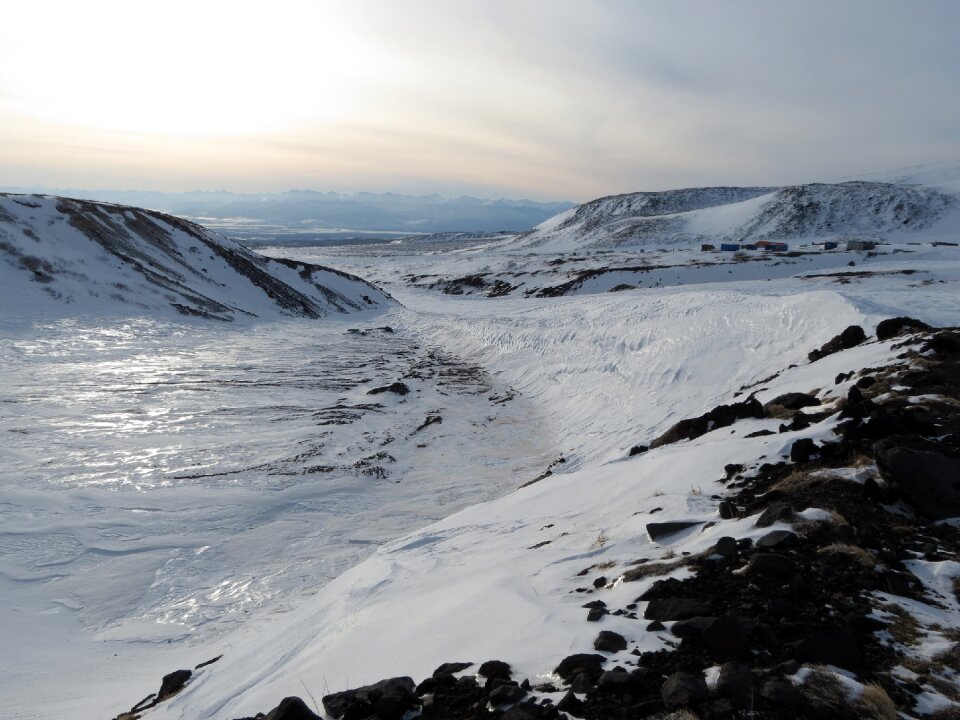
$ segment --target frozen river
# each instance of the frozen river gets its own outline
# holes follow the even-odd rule
[[[71,664],[70,682],[84,683],[87,671],[76,672],[77,650],[98,676],[112,663],[136,661],[158,643],[179,640],[187,648],[219,639],[238,623],[275,617],[389,540],[466,506],[496,496],[539,474],[555,455],[523,399],[496,385],[482,370],[420,342],[409,327],[407,311],[399,309],[370,322],[293,321],[237,327],[206,322],[175,323],[152,320],[64,321],[44,325],[4,324],[0,333],[0,438],[0,588],[6,608],[0,626],[9,648],[28,641],[35,650],[2,655],[2,674],[36,684]],[[409,394],[368,392],[397,382],[407,385]]]

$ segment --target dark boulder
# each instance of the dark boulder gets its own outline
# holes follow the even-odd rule
[[[626,639],[621,635],[615,632],[609,631],[601,631],[598,635],[594,642],[594,647],[596,651],[615,653],[626,649],[627,645]]]
[[[159,703],[180,692],[192,675],[192,671],[187,668],[182,670],[178,670],[166,675],[162,678],[161,687],[157,695],[156,702]]]
[[[511,667],[508,663],[496,660],[492,660],[482,663],[477,673],[489,679],[495,679],[510,680],[512,673]]]
[[[736,563],[739,556],[739,549],[736,539],[732,537],[726,536],[718,539],[713,549],[714,553],[723,557],[724,561],[731,564]]]
[[[750,668],[742,663],[734,662],[726,662],[721,667],[716,686],[716,692],[719,696],[730,699],[738,709],[749,709],[754,705],[753,698],[753,677]]]
[[[810,352],[808,356],[809,360],[813,362],[834,353],[854,347],[866,340],[866,335],[862,327],[855,325],[851,325],[838,335],[834,337],[818,349]]]
[[[450,662],[441,664],[433,673],[434,678],[440,675],[451,675],[464,670],[472,666],[474,664],[470,662]]]
[[[661,689],[661,695],[664,703],[668,710],[673,710],[697,705],[707,699],[709,692],[705,681],[702,675],[696,675],[689,673],[680,672],[670,675],[666,680]]]
[[[301,698],[294,696],[283,698],[277,707],[272,710],[265,716],[264,720],[321,720],[319,716],[312,711]]]
[[[651,540],[657,542],[664,538],[684,530],[703,524],[701,521],[672,521],[674,522],[646,523],[646,530]]]
[[[367,395],[375,395],[389,392],[395,394],[402,396],[409,394],[410,388],[405,384],[401,382],[395,382],[390,385],[374,388],[368,391]]]
[[[772,553],[757,553],[752,559],[747,568],[748,573],[756,575],[766,576],[772,579],[787,580],[793,577],[796,571],[796,564],[794,560],[783,555]]]
[[[960,333],[953,331],[944,331],[938,333],[929,339],[923,346],[923,351],[927,352],[932,351],[940,355],[954,355],[960,353]]]
[[[908,317],[896,317],[883,320],[877,325],[876,332],[877,338],[882,341],[887,340],[905,333],[910,333],[922,330],[929,330],[930,326],[919,320]]]
[[[779,521],[785,521],[790,519],[794,516],[792,509],[787,503],[778,501],[770,503],[764,511],[760,515],[755,522],[755,527],[768,527]]]
[[[794,547],[798,544],[798,537],[796,533],[785,530],[775,530],[766,534],[757,540],[755,546],[759,549],[767,550],[780,549],[786,549]]]
[[[584,702],[578,698],[572,691],[568,691],[564,697],[557,703],[557,709],[561,711],[577,717],[583,717],[584,706]]]
[[[650,448],[646,445],[636,445],[630,448],[629,455],[631,457],[647,452]]]
[[[493,689],[490,693],[489,700],[492,705],[504,705],[518,702],[526,696],[526,691],[517,685],[509,684],[502,684]]]
[[[814,441],[809,438],[800,438],[794,442],[791,447],[790,456],[791,461],[795,463],[804,463],[809,461],[817,452],[818,448]]]
[[[699,616],[675,622],[671,628],[672,634],[685,640],[696,640],[703,636],[704,631],[714,623],[717,618],[708,616]]]
[[[694,599],[671,598],[651,599],[644,612],[644,618],[651,620],[667,621],[678,620],[684,620],[698,616],[705,616],[709,614],[709,608],[704,602]]]
[[[813,407],[821,405],[821,401],[813,396],[806,393],[796,392],[791,392],[776,397],[763,405],[764,412],[767,416],[774,417],[782,417],[786,415],[790,415],[793,413],[788,411],[796,411],[806,407]]]
[[[873,448],[878,467],[883,478],[897,488],[902,496],[918,513],[934,520],[941,520],[960,516],[960,459],[949,457],[938,451],[937,446],[920,438],[908,436],[895,436],[877,442]]]
[[[718,508],[719,517],[722,519],[732,519],[738,516],[738,512],[735,504],[732,501],[724,500],[719,503]]]
[[[804,694],[790,682],[785,680],[770,680],[763,685],[760,692],[761,697],[774,705],[789,707],[801,707],[807,705],[807,700]]]
[[[698,417],[681,420],[651,442],[649,446],[651,449],[683,440],[694,439],[715,429],[729,426],[738,420],[749,418],[763,418],[763,407],[756,398],[752,397],[745,401],[718,406],[707,413]]]
[[[750,630],[752,623],[746,619],[731,615],[726,615],[718,618],[705,629],[701,638],[702,644],[710,650],[714,657],[725,659],[738,659],[748,656],[752,647],[752,643],[750,639]]]
[[[579,653],[564,658],[555,669],[554,672],[566,682],[572,681],[574,677],[580,674],[585,674],[594,679],[594,681],[599,678],[603,671],[602,667],[605,660],[604,656],[596,654]]]
[[[398,720],[409,710],[416,708],[420,704],[415,693],[416,685],[410,677],[397,677],[380,681],[374,684],[327,695],[322,698],[322,703],[327,714],[334,718],[348,717],[365,717],[359,713],[364,712],[368,715],[375,715],[382,720]]]
[[[852,634],[842,628],[834,631],[816,633],[807,637],[793,645],[795,659],[801,662],[831,665],[856,672],[860,670],[862,665],[860,648]]]

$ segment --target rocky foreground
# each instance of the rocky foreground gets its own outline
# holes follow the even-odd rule
[[[653,447],[688,440],[747,418],[780,418],[780,432],[810,429],[813,436],[794,441],[788,462],[749,458],[726,467],[726,495],[715,495],[718,516],[708,526],[749,519],[753,527],[771,529],[755,541],[730,534],[703,553],[653,558],[623,558],[583,569],[571,582],[570,592],[584,595],[584,621],[598,624],[594,651],[557,659],[552,682],[515,677],[508,660],[449,658],[429,678],[398,677],[322,697],[323,710],[331,718],[394,720],[415,716],[451,719],[618,718],[835,718],[960,717],[960,530],[954,520],[960,516],[960,329],[933,329],[909,318],[894,318],[877,326],[879,340],[895,339],[899,355],[886,367],[840,373],[831,387],[787,393],[762,405],[751,395],[681,422],[649,444]],[[629,637],[602,628],[609,614],[636,620],[638,633],[656,633],[669,639],[670,649],[640,653]],[[192,671],[182,670],[165,677],[162,689],[117,719],[133,720],[189,683]],[[809,354],[811,363],[868,340],[856,325]],[[259,719],[290,720],[318,717],[302,699],[290,697]],[[603,599],[607,589],[655,577],[659,578],[624,606]],[[690,523],[665,520],[646,526],[652,540],[690,529]],[[829,439],[813,431],[832,426]],[[649,451],[640,444],[631,453]]]

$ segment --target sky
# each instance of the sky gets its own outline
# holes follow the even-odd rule
[[[290,189],[422,193],[582,201],[614,193],[716,184],[765,185],[819,181],[960,157],[960,3],[955,0],[698,0],[359,0],[181,1],[48,0],[4,4],[0,26],[0,186],[268,192]]]

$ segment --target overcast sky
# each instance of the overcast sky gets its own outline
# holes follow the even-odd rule
[[[49,1],[6,4],[0,26],[0,185],[165,190],[219,189],[257,191],[290,189],[393,191],[582,200],[613,193],[710,184],[776,184],[822,180],[960,157],[960,3],[955,0],[852,1],[512,0],[259,1],[169,0],[162,2]]]

